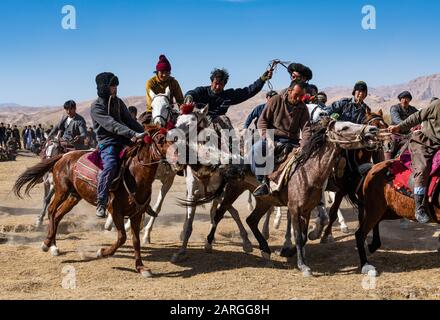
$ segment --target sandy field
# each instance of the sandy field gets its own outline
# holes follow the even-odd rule
[[[184,197],[185,183],[179,176],[169,193],[152,234],[152,244],[142,247],[143,261],[156,275],[151,279],[144,278],[135,272],[130,234],[127,242],[113,257],[106,259],[95,259],[97,248],[110,245],[116,238],[115,232],[103,231],[104,221],[95,217],[93,207],[82,201],[61,223],[58,235],[59,257],[54,257],[40,250],[40,245],[46,234],[47,222],[38,231],[34,226],[34,221],[41,208],[42,186],[33,189],[31,198],[17,199],[10,191],[17,176],[26,168],[38,162],[39,158],[21,153],[16,162],[0,162],[0,299],[254,299],[440,299],[440,274],[439,231],[436,225],[423,226],[412,221],[406,230],[400,228],[399,221],[383,222],[381,226],[382,248],[369,258],[378,271],[380,276],[373,278],[360,274],[353,232],[358,227],[353,209],[346,206],[343,211],[350,228],[350,234],[341,233],[336,222],[334,228],[335,243],[321,244],[317,241],[309,242],[307,246],[308,265],[312,268],[314,276],[305,279],[296,267],[296,261],[290,261],[273,254],[271,264],[262,259],[255,239],[250,235],[255,250],[250,254],[243,253],[237,226],[228,214],[219,226],[213,252],[209,254],[204,252],[204,240],[209,228],[209,219],[208,207],[198,208],[186,259],[176,264],[170,262],[171,255],[178,250],[180,243],[179,236],[183,223],[185,209],[176,205],[176,199]],[[269,242],[274,252],[283,244],[286,219],[284,215],[279,231],[272,227]],[[235,203],[244,221],[248,213],[245,194]],[[75,274],[75,282],[69,281]]]

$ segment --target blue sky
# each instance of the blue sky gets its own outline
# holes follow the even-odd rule
[[[303,63],[311,67],[314,73],[312,82],[321,87],[340,85],[351,85],[358,80],[365,80],[372,86],[401,83],[419,76],[440,72],[440,20],[438,16],[440,1],[434,0],[362,0],[343,1],[249,0],[179,0],[157,1],[107,0],[0,0],[0,102],[14,102],[25,105],[59,105],[70,98],[80,101],[92,98],[96,95],[94,79],[96,74],[103,71],[112,71],[120,77],[120,96],[143,95],[146,80],[151,76],[160,54],[165,53],[173,65],[173,74],[179,81],[184,91],[209,83],[209,73],[215,67],[226,67],[231,75],[229,87],[247,86],[263,73],[269,61],[275,58]],[[68,4],[73,5],[77,12],[77,30],[64,30],[61,26],[62,15],[61,8]],[[373,4],[377,11],[377,29],[366,31],[361,26],[363,5]],[[288,86],[289,79],[285,70],[280,69],[274,76],[273,84],[277,88]]]

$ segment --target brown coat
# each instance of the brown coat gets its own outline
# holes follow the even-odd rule
[[[311,131],[310,116],[306,105],[302,102],[294,106],[290,105],[287,100],[287,94],[283,95],[284,96],[276,95],[270,99],[262,113],[258,121],[258,128],[263,130],[268,129],[275,129],[275,137],[286,138],[293,140],[300,140],[300,133],[302,134],[301,143],[301,148],[308,143],[311,135]]]

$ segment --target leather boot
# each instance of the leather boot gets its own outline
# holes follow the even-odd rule
[[[426,208],[424,204],[424,200],[425,196],[423,195],[414,195],[414,198],[416,207],[415,212],[415,216],[418,222],[421,223],[428,223],[430,220],[430,218],[427,212]]]

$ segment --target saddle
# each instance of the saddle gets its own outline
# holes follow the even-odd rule
[[[80,157],[74,167],[74,172],[79,179],[87,183],[96,189],[98,184],[98,178],[99,174],[103,169],[103,164],[102,160],[100,156],[99,150],[95,150],[95,151],[87,153]],[[117,183],[121,177],[123,170],[121,165],[119,173],[112,183],[111,189],[115,189],[117,187]],[[118,157],[121,159],[123,158],[125,153],[125,149],[123,149]]]
[[[298,149],[296,145],[290,144],[284,148],[280,149],[282,154],[277,154],[275,150],[275,169],[273,173],[268,176],[268,178],[270,181],[270,188],[272,192],[280,191],[288,181],[293,173],[292,169],[294,168],[294,165],[299,156]],[[284,161],[277,162],[281,160]]]
[[[405,150],[396,161],[393,162],[390,169],[390,173],[392,177],[392,181],[391,182],[395,190],[407,196],[412,197],[414,188],[414,181],[412,173],[411,164],[411,155],[409,150]],[[435,155],[432,161],[432,168],[430,174],[430,178],[428,191],[427,195],[428,195],[429,202],[432,202],[434,194],[438,191],[440,179],[440,149]]]

